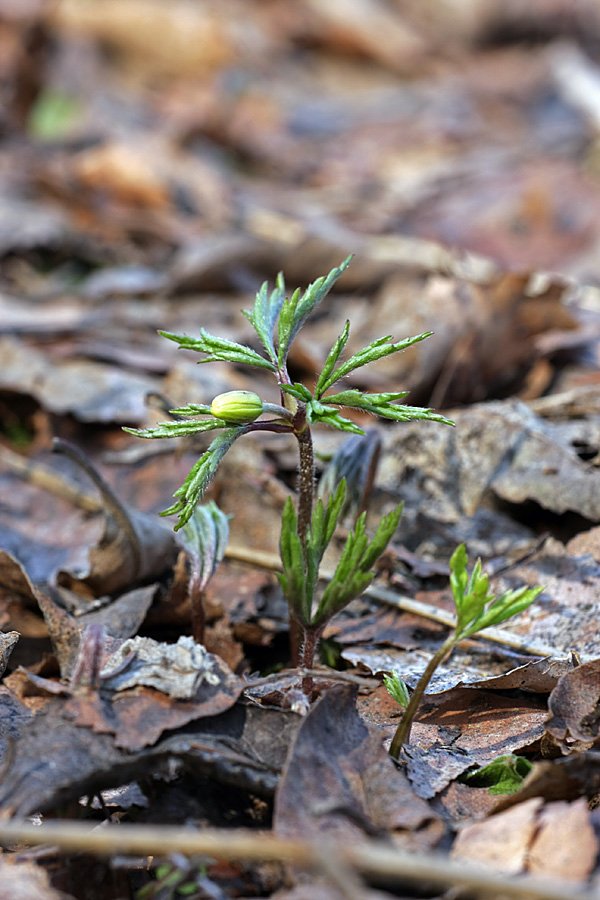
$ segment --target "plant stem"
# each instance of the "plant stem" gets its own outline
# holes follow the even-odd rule
[[[454,648],[457,642],[454,630],[436,652],[431,659],[418,682],[407,706],[390,745],[389,753],[394,759],[398,759],[402,746],[409,741],[412,724],[415,715],[431,679],[435,671],[445,658]]]
[[[295,431],[299,449],[298,511],[298,533],[304,549],[306,549],[306,535],[312,520],[315,468],[312,439],[309,425],[305,422],[304,427]]]
[[[323,630],[323,626],[316,628],[303,625],[304,639],[300,652],[300,657],[299,664],[302,669],[314,669],[314,656]],[[305,675],[302,679],[302,691],[310,700],[313,692],[313,679],[311,675]]]
[[[192,635],[195,643],[204,644],[206,617],[204,603],[204,591],[198,571],[193,570],[191,574],[188,588],[191,610],[191,615]]]

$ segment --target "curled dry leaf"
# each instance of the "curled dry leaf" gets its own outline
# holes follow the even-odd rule
[[[162,574],[174,565],[177,555],[177,546],[173,534],[154,517],[126,507],[84,454],[76,447],[64,441],[54,440],[54,451],[65,454],[88,475],[100,492],[105,516],[104,533],[98,545],[91,549],[89,555],[89,572],[75,574],[63,571],[56,574],[59,584],[77,590],[78,585],[86,594],[90,590],[97,596],[116,593]]]
[[[7,633],[0,632],[0,676],[3,675],[9,660],[10,656],[20,637],[19,633],[15,631],[12,631]]]
[[[151,687],[164,693],[173,699],[190,699],[196,696],[202,684],[214,687],[231,677],[238,682],[218,658],[207,652],[204,646],[196,643],[190,636],[181,636],[176,644],[163,644],[148,638],[138,636],[124,642],[116,653],[108,659],[101,673],[107,687],[116,692],[139,686]],[[130,663],[121,671],[121,666],[132,653],[133,657]]]
[[[188,637],[182,636],[174,646],[139,637],[125,642],[108,660],[100,675],[101,685],[99,690],[75,691],[65,705],[63,715],[74,719],[77,725],[91,728],[96,732],[113,734],[116,746],[133,751],[154,744],[162,734],[204,717],[218,716],[234,704],[244,689],[245,682],[233,674],[224,663]]]
[[[83,794],[126,784],[133,777],[140,779],[147,775],[164,773],[172,777],[174,763],[179,762],[197,778],[207,777],[218,783],[230,785],[263,797],[272,796],[289,746],[298,728],[300,718],[293,714],[237,704],[219,716],[209,716],[161,738],[154,746],[131,750],[117,747],[112,735],[81,727],[65,716],[65,701],[57,699],[40,715],[36,715],[20,727],[20,736],[0,774],[0,817],[25,816],[38,811],[50,810]]]
[[[275,806],[275,830],[281,835],[319,838],[324,835],[342,840],[356,840],[365,835],[389,835],[403,847],[425,849],[436,845],[443,835],[443,824],[425,802],[414,794],[404,774],[397,769],[381,746],[381,735],[369,729],[359,716],[356,709],[356,687],[347,685],[338,685],[328,690],[303,720],[282,775]]]
[[[598,713],[598,698],[600,694],[600,660],[595,660],[584,664],[565,674],[559,681],[549,697],[549,706],[551,717],[546,724],[546,730],[563,755],[590,749],[600,738],[600,717]]]

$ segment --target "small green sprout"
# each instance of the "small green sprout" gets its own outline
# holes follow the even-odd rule
[[[188,588],[192,617],[192,636],[197,643],[204,643],[205,620],[204,595],[206,587],[224,556],[229,537],[229,518],[214,501],[206,504],[199,504],[180,532],[179,541],[188,558],[189,581]]]
[[[389,753],[396,760],[403,745],[409,741],[413,719],[429,683],[437,668],[461,641],[486,628],[497,625],[527,609],[544,589],[543,587],[528,588],[524,586],[513,590],[508,590],[498,597],[490,592],[488,576],[483,573],[480,558],[476,563],[470,576],[467,571],[468,560],[465,545],[461,543],[450,558],[450,583],[456,610],[456,623],[450,634],[433,656],[419,680],[407,706],[392,741]]]
[[[453,425],[449,420],[429,409],[400,405],[407,393],[367,393],[354,389],[329,393],[337,382],[364,366],[405,349],[431,336],[429,331],[394,343],[391,336],[381,337],[344,361],[342,355],[349,338],[350,322],[346,322],[341,335],[336,339],[312,388],[291,381],[287,364],[290,348],[299,331],[349,265],[351,257],[302,292],[299,288],[287,298],[282,274],[270,293],[266,282],[259,290],[252,310],[243,311],[255,331],[263,351],[214,336],[201,328],[199,339],[160,332],[182,348],[202,354],[199,362],[224,361],[271,371],[277,383],[279,403],[264,402],[256,393],[236,391],[218,395],[210,406],[193,404],[171,411],[179,418],[144,430],[124,429],[142,438],[170,438],[217,430],[222,430],[196,462],[181,487],[175,493],[175,503],[161,515],[178,515],[177,531],[187,524],[226,452],[242,436],[259,430],[294,435],[299,453],[298,497],[296,506],[289,498],[283,511],[280,547],[283,570],[279,578],[289,607],[293,662],[306,669],[312,669],[315,651],[327,621],[363,591],[374,576],[373,567],[397,528],[401,505],[384,517],[372,539],[367,536],[364,511],[350,533],[333,577],[317,602],[320,563],[341,516],[346,492],[345,480],[341,479],[326,499],[314,503],[315,464],[311,430],[317,423],[362,436],[364,432],[352,419],[341,416],[338,407],[353,409],[395,421],[422,419]],[[311,697],[313,680],[307,675],[303,680],[303,691]]]
[[[383,680],[386,688],[391,697],[404,709],[408,706],[410,699],[408,689],[405,683],[395,671],[388,674],[384,674]]]

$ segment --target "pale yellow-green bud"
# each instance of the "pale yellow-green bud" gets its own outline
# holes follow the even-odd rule
[[[211,405],[211,414],[217,418],[222,419],[233,424],[247,424],[256,420],[263,413],[263,401],[256,393],[248,391],[229,391],[221,394],[214,398]]]

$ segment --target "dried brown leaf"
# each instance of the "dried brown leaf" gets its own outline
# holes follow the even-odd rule
[[[343,685],[331,688],[313,707],[303,721],[283,772],[275,807],[275,829],[280,834],[318,837],[325,834],[344,840],[358,840],[362,834],[390,833],[401,846],[419,848],[432,847],[440,840],[442,832],[441,823],[426,803],[414,794],[402,772],[396,768],[381,746],[381,734],[370,730],[356,713],[355,687]]]

